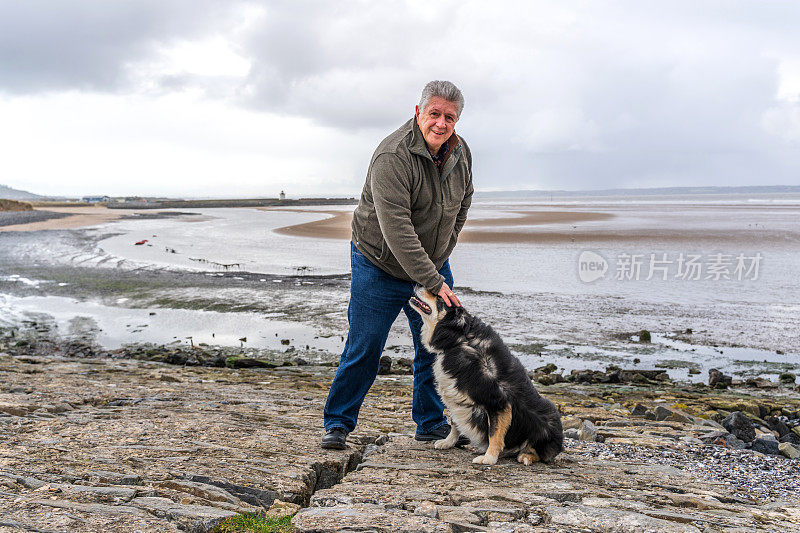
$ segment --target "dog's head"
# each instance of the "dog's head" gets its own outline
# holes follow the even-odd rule
[[[438,295],[434,295],[429,291],[421,286],[417,285],[414,291],[415,295],[410,298],[409,303],[413,309],[419,313],[425,325],[429,327],[431,332],[441,322],[456,319],[466,311],[462,308],[455,305],[447,306],[442,298]]]

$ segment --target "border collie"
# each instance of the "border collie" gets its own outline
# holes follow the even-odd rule
[[[447,438],[434,442],[435,449],[451,449],[456,443],[460,434],[466,435],[483,454],[474,458],[473,463],[494,465],[499,457],[516,455],[518,462],[528,465],[536,461],[551,462],[563,449],[563,436],[560,415],[553,403],[538,394],[520,361],[512,354],[496,332],[491,327],[467,312],[463,307],[447,306],[441,298],[418,286],[409,303],[423,318],[422,341],[426,348],[436,355],[434,370],[437,389],[451,416],[451,431]]]

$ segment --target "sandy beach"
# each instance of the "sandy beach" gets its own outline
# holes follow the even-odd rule
[[[509,213],[517,215],[498,218],[476,220],[467,222],[461,236],[463,242],[489,243],[540,241],[542,233],[533,234],[522,231],[495,231],[474,229],[480,227],[504,227],[531,226],[547,224],[570,224],[580,222],[605,220],[613,218],[614,214],[598,212],[574,211],[510,211]],[[350,239],[352,218],[352,212],[325,210],[313,211],[303,210],[292,210],[292,212],[317,213],[331,216],[322,220],[279,228],[275,231],[280,234],[299,237],[308,237],[342,239]],[[546,238],[570,238],[567,233],[548,233]],[[264,208],[264,210],[279,211],[275,209]]]
[[[69,215],[65,217],[52,218],[35,222],[8,225],[4,226],[0,225],[0,232],[9,231],[29,231],[50,230],[71,229],[92,226],[112,221],[120,218],[125,215],[142,212],[144,210],[113,210],[100,206],[80,206],[78,207],[58,207],[34,208],[38,212],[61,213]],[[14,212],[18,215],[25,212]]]
[[[713,227],[675,230],[671,227],[641,227],[619,228],[605,224],[585,224],[611,221],[627,214],[625,206],[604,206],[604,211],[556,208],[549,206],[536,206],[526,210],[510,209],[504,212],[509,216],[468,219],[459,238],[460,243],[481,243],[504,244],[540,243],[544,244],[605,242],[619,244],[633,244],[657,241],[668,243],[694,243],[711,240],[719,244],[786,243],[786,236],[779,234],[754,234],[755,226],[744,226],[739,230],[715,231]],[[350,239],[351,231],[352,213],[338,210],[298,210],[261,208],[266,211],[275,211],[322,214],[329,216],[321,220],[282,227],[274,230],[278,234],[297,237],[336,239]],[[653,210],[661,210],[679,218],[685,211],[687,217],[693,216],[690,208],[682,206],[655,206]],[[734,207],[742,212],[742,219],[746,218],[749,206],[714,206],[691,206],[710,210]]]

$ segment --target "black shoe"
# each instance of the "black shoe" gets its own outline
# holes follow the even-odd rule
[[[334,428],[326,432],[321,442],[321,447],[324,449],[332,449],[341,450],[346,449],[346,438],[347,434],[345,430],[341,428]]]
[[[448,436],[451,430],[450,424],[446,423],[443,425],[428,433],[415,433],[415,439],[419,441],[434,441],[444,439]],[[465,446],[470,443],[469,438],[461,434],[456,442],[456,446]]]

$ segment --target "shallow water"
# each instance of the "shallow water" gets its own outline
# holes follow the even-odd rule
[[[278,320],[253,313],[224,313],[209,311],[159,308],[141,309],[111,306],[92,301],[80,301],[68,298],[51,296],[22,298],[0,294],[0,325],[13,326],[28,320],[45,320],[53,325],[56,333],[65,337],[91,338],[104,348],[114,349],[128,343],[144,343],[167,344],[175,342],[184,345],[205,343],[210,345],[235,346],[283,351],[300,347],[334,353],[341,349],[341,337],[323,337],[313,326],[293,321]],[[119,301],[120,306],[126,301]]]
[[[594,205],[592,211],[614,213],[610,220],[550,224],[522,227],[527,233],[562,231],[566,237],[558,242],[488,243],[462,243],[457,246],[450,261],[458,285],[478,290],[503,292],[507,294],[553,292],[578,295],[593,294],[662,302],[750,302],[767,305],[800,302],[800,292],[792,274],[800,270],[800,206],[681,206],[667,205]],[[330,217],[325,214],[249,209],[192,210],[203,216],[148,220],[124,220],[96,228],[98,235],[111,229],[118,234],[99,241],[96,260],[112,266],[117,263],[198,270],[239,270],[270,274],[336,274],[349,272],[348,242],[341,240],[286,236],[273,232],[277,228]],[[470,213],[471,221],[513,216],[515,211],[565,209],[529,205],[477,203]],[[604,277],[588,283],[581,278],[581,254],[587,250],[599,255],[608,265]],[[571,230],[599,236],[595,241],[576,243],[568,241]],[[352,206],[322,206],[313,209],[350,211]],[[695,271],[679,266],[694,256]],[[520,230],[520,226],[499,227],[492,231]],[[674,235],[691,236],[677,242]],[[149,242],[138,246],[133,244],[145,239]]]
[[[800,269],[800,207],[796,204],[678,204],[666,202],[595,202],[592,206],[496,201],[476,202],[470,213],[471,221],[507,218],[516,211],[583,210],[613,213],[614,218],[586,222],[490,227],[493,231],[562,232],[562,238],[520,243],[460,243],[450,261],[465,306],[495,327],[510,345],[543,344],[542,357],[517,351],[530,369],[550,361],[567,370],[616,364],[624,368],[668,366],[671,376],[693,380],[706,379],[708,369],[714,367],[745,376],[757,374],[773,376],[786,369],[797,369],[800,356],[800,295],[795,278]],[[16,236],[0,233],[0,244],[11,256],[0,258],[1,320],[38,312],[50,313],[66,332],[73,317],[82,316],[96,325],[98,343],[111,347],[127,342],[193,342],[237,346],[245,336],[249,347],[286,348],[274,343],[284,337],[338,357],[346,330],[347,288],[331,289],[321,297],[315,276],[349,272],[348,241],[278,235],[273,229],[329,217],[314,210],[352,210],[352,206],[313,206],[305,212],[240,209],[189,210],[196,214],[172,218],[122,220],[78,232],[41,232]],[[216,298],[222,303],[263,302],[258,313],[171,309],[137,301],[139,295],[119,288],[120,300],[73,294],[73,298],[53,299],[53,294],[71,294],[41,265],[87,267],[86,273],[103,271],[113,282],[114,272],[132,272],[191,271],[224,273],[241,269],[252,274],[220,278],[218,288],[160,287],[150,298],[175,301]],[[713,279],[708,269],[714,255],[761,257],[757,273],[737,280],[730,267],[727,278]],[[592,252],[606,262],[606,276],[590,282],[583,279],[579,266],[584,252]],[[390,353],[410,356],[410,340],[402,313],[387,343]],[[699,279],[684,279],[676,275],[679,255],[698,254],[705,269]],[[643,329],[652,330],[655,342],[650,346],[608,340]],[[639,276],[623,275],[620,260],[627,255],[643,258]],[[696,331],[691,344],[676,341],[669,336],[690,327]],[[668,261],[648,277],[650,254]],[[595,241],[571,242],[570,231],[598,237]],[[271,317],[270,302],[284,307]],[[288,285],[299,286],[304,292],[290,293]],[[327,320],[325,329],[320,326],[320,316]],[[304,312],[285,313],[296,307]]]

